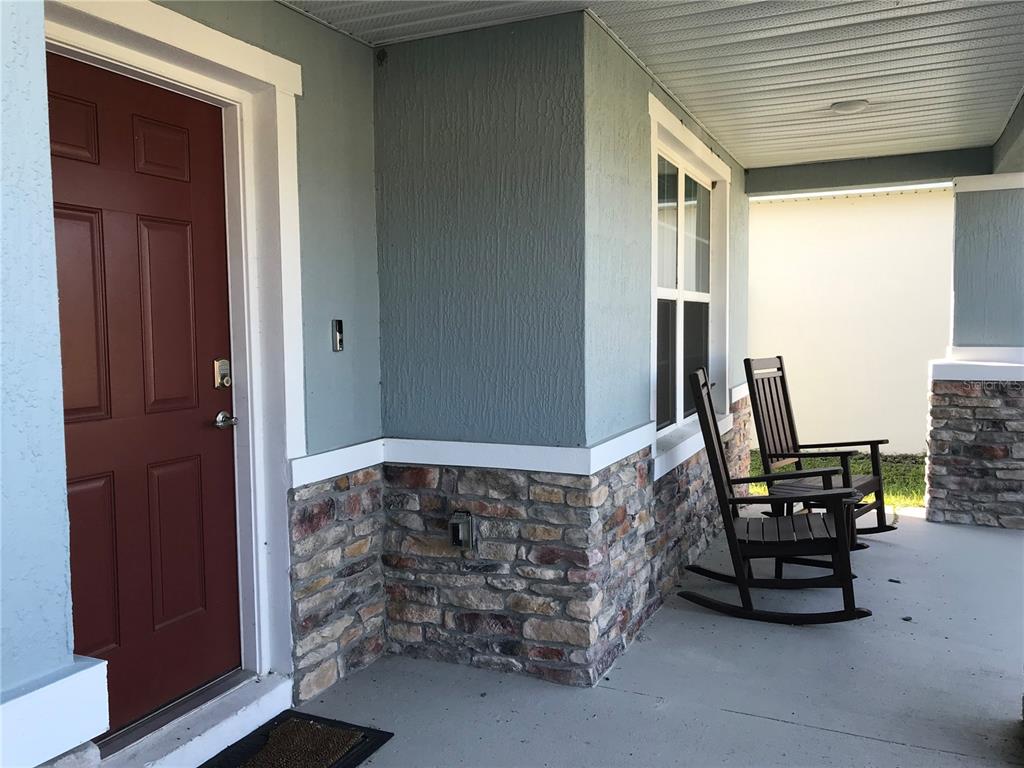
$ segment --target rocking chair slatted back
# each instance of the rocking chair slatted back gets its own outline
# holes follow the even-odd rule
[[[690,375],[690,384],[705,444],[705,448],[730,547],[735,546],[736,536],[735,520],[738,510],[728,501],[732,495],[731,482],[727,458],[713,407],[710,384],[705,369],[699,368]]]
[[[746,376],[751,388],[751,402],[758,442],[761,449],[765,472],[770,472],[791,464],[801,467],[799,459],[789,458],[770,461],[768,456],[799,451],[799,443],[785,373],[783,358],[779,357],[745,360]]]

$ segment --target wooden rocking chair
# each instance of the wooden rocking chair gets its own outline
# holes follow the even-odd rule
[[[684,599],[707,608],[741,618],[785,624],[821,624],[862,618],[872,615],[869,610],[856,607],[850,559],[851,506],[861,497],[850,488],[830,489],[830,478],[841,471],[837,468],[817,469],[780,473],[775,479],[800,480],[813,477],[821,483],[817,489],[805,489],[795,495],[742,496],[735,493],[732,486],[765,481],[767,476],[731,478],[711,400],[710,388],[705,369],[700,369],[689,376],[733,565],[733,574],[722,573],[695,565],[687,566],[687,570],[705,577],[737,585],[742,605],[730,604],[688,590],[678,593]],[[753,608],[750,588],[794,589],[807,587],[841,588],[843,597],[843,610],[809,613],[776,612]],[[799,514],[780,517],[741,517],[738,510],[744,505],[811,502],[826,509],[824,514]],[[810,560],[806,564],[829,565],[832,575],[791,579],[780,578],[782,562],[802,564],[809,555],[830,555],[832,563]],[[775,559],[776,578],[756,578],[750,563],[759,558]]]
[[[888,443],[886,439],[820,443],[801,443],[798,439],[782,356],[759,359],[746,358],[744,362],[756,433],[765,474],[773,476],[768,481],[769,493],[783,495],[804,491],[811,487],[823,487],[818,478],[805,478],[794,481],[778,475],[777,469],[791,465],[800,470],[804,459],[827,457],[838,459],[842,473],[842,486],[856,489],[863,496],[874,493],[873,501],[858,504],[855,511],[856,518],[872,511],[876,511],[876,525],[868,528],[854,528],[853,541],[856,549],[856,535],[875,534],[895,530],[895,526],[887,523],[879,447]],[[852,475],[850,469],[850,459],[858,446],[870,448],[872,473],[868,475]],[[777,515],[793,511],[776,509]]]

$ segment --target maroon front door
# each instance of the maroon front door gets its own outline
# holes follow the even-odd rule
[[[216,107],[50,53],[48,75],[71,541],[71,569],[75,652],[108,660],[111,730],[119,728],[239,666],[240,654],[232,430],[212,426],[217,412],[232,410],[231,389],[214,387],[213,360],[230,357],[221,111]]]

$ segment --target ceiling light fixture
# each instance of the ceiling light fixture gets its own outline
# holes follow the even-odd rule
[[[863,99],[838,101],[831,104],[829,108],[833,113],[843,115],[855,114],[863,111],[869,106],[869,102]]]

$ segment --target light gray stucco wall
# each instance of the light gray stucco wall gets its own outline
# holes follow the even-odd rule
[[[276,2],[164,2],[167,6],[206,25],[302,65],[303,93],[297,100],[298,162],[306,399],[307,445],[311,454],[381,436],[379,313],[374,188],[373,90],[373,53],[369,48]],[[344,320],[345,350],[336,354],[331,347],[331,319]]]
[[[1024,171],[1024,97],[1017,102],[1016,106],[999,138],[993,146],[993,173],[1019,172]]]
[[[590,445],[650,420],[651,332],[651,156],[649,94],[653,94],[733,170],[729,208],[729,353],[730,387],[744,382],[742,362],[747,350],[747,288],[749,205],[745,190],[744,169],[649,76],[592,18],[584,15],[587,154],[587,438]]]
[[[72,639],[68,524],[56,278],[42,3],[0,3],[0,29],[2,33],[2,139],[2,257],[0,263],[0,432],[0,682],[0,693],[71,664]]]
[[[954,272],[953,341],[955,346],[1024,346],[1024,189],[956,193]]]
[[[376,112],[384,433],[394,437],[573,446],[587,442],[584,418],[584,234],[583,43],[578,13],[388,46],[386,61],[377,69]]]

